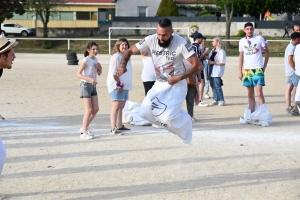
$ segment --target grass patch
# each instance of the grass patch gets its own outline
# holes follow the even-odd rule
[[[42,47],[43,43],[42,40],[34,40],[18,39],[19,44],[16,49],[17,52],[24,53],[58,53],[77,52],[78,54],[82,53],[83,54],[86,49],[87,44],[92,40],[70,40],[70,50],[68,50],[68,40],[51,40],[52,47],[49,49],[45,49]],[[284,42],[282,37],[264,37],[268,40],[282,40],[280,41],[269,41],[270,56],[275,57],[283,57],[284,55],[285,49],[288,44],[290,40],[286,38]],[[104,40],[94,40],[99,46],[99,54],[109,54],[109,44],[107,36],[103,36],[94,38],[98,39],[106,39]],[[230,41],[230,49],[225,49],[227,56],[239,56],[238,45],[238,41]],[[133,36],[115,36],[111,39],[118,39],[123,37],[128,38],[131,46],[141,39],[146,36],[142,36],[135,35]],[[111,40],[111,49],[112,51],[116,40]],[[230,38],[233,40],[239,40],[241,37],[234,36]],[[212,50],[211,41],[207,41],[207,46]],[[208,36],[207,39],[213,39],[213,36]],[[220,38],[225,39],[225,36]],[[78,39],[84,39],[83,37]]]

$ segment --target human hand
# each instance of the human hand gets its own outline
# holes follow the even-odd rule
[[[181,80],[181,75],[176,75],[178,76],[173,76],[167,79],[167,80],[170,85],[174,85],[175,84]]]
[[[243,76],[242,71],[239,71],[238,73],[238,77],[242,82],[242,78]]]
[[[97,83],[97,81],[93,78],[89,78],[89,82],[93,85],[96,85]]]
[[[116,71],[116,75],[120,77],[121,75],[127,72],[127,68],[125,67],[118,67]]]

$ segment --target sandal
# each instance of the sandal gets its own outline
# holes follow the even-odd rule
[[[0,115],[0,120],[4,120],[5,118],[4,117]]]
[[[299,115],[299,111],[291,111],[290,113],[293,115]]]

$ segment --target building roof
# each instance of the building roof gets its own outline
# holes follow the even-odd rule
[[[199,1],[195,0],[174,0],[175,3],[191,3],[196,4],[197,3],[201,4],[205,3],[209,3],[213,4],[216,3],[216,0],[197,0]]]
[[[70,4],[73,3],[77,4],[80,3],[98,3],[96,4],[103,3],[107,3],[105,4],[110,3],[112,3],[112,0],[65,0],[65,2]]]

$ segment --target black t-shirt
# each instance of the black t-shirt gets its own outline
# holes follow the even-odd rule
[[[3,68],[1,68],[0,71],[0,77],[1,77],[3,72]]]

